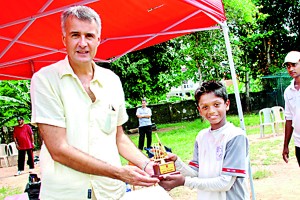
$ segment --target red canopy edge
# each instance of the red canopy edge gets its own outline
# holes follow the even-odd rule
[[[140,0],[86,0],[82,1],[78,0],[66,0],[62,1],[56,0],[40,0],[33,3],[26,0],[20,0],[17,2],[10,2],[6,1],[2,3],[4,9],[0,18],[0,80],[17,79],[30,79],[33,74],[41,68],[57,61],[65,57],[66,53],[61,39],[60,16],[61,12],[66,8],[72,5],[86,5],[91,7],[99,13],[102,21],[102,40],[99,46],[95,61],[110,62],[130,52],[145,48],[192,32],[215,29],[218,28],[218,23],[226,21],[222,0],[143,0],[142,4]]]

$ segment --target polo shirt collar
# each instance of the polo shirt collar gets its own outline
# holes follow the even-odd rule
[[[96,65],[96,64],[93,60],[92,65],[93,63],[94,73],[94,77],[92,81],[92,82],[95,81],[99,82],[101,85],[101,81],[102,83],[104,79],[105,81],[107,78],[105,75],[105,73],[103,73],[103,70],[100,66]]]
[[[65,59],[60,62],[59,73],[60,78],[61,78],[66,75],[70,75],[74,77],[77,77],[69,63],[68,56],[66,56]],[[102,82],[100,81],[105,79],[103,73],[101,73],[101,68],[98,66],[96,64],[93,60],[92,63],[94,70],[94,77],[92,81],[90,82],[97,81],[100,83]]]
[[[76,77],[75,73],[74,72],[69,63],[68,56],[66,56],[65,59],[60,61],[59,64],[60,65],[59,68],[59,76],[62,80],[63,76],[68,75],[73,75],[71,76]]]
[[[291,84],[291,88],[289,89],[294,90],[296,90],[295,85],[294,86],[295,82],[295,81],[296,80],[292,79]]]

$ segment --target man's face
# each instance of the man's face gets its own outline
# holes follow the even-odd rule
[[[18,122],[19,125],[21,125],[25,122],[24,121],[23,119],[19,119]]]
[[[98,32],[97,23],[93,20],[92,22],[79,20],[79,19],[73,16],[67,17],[65,28],[66,34],[63,38],[63,42],[66,48],[69,58],[70,63],[72,67],[79,66],[83,64],[89,64],[96,55],[97,49],[100,43],[100,35]]]
[[[294,63],[287,62],[286,64],[285,62],[285,65],[289,74],[292,78],[295,78],[300,76],[300,62]]]
[[[145,108],[147,104],[146,101],[142,101],[142,107]]]

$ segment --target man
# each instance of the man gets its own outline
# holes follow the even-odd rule
[[[147,138],[147,148],[150,148],[152,141],[152,126],[151,119],[152,113],[151,109],[147,107],[147,103],[145,99],[143,99],[142,102],[142,107],[137,109],[136,114],[137,118],[138,116],[139,124],[139,139],[138,148],[141,150],[143,150],[144,146],[145,134]]]
[[[16,147],[18,150],[18,170],[15,176],[17,176],[22,174],[24,170],[25,158],[25,157],[26,152],[28,157],[28,161],[27,163],[29,166],[29,173],[32,173],[34,168],[34,159],[33,155],[34,143],[34,137],[33,132],[30,126],[26,124],[24,124],[24,118],[22,117],[18,117],[17,120],[19,125],[14,127],[13,136],[14,142],[15,140]]]
[[[283,150],[282,154],[284,162],[288,163],[289,155],[289,143],[292,135],[293,135],[295,147],[295,154],[300,167],[300,109],[300,90],[299,92],[300,86],[300,52],[296,51],[290,51],[286,56],[283,64],[286,68],[289,74],[293,79],[290,85],[286,88],[284,92],[285,106],[285,117],[286,121],[285,126],[285,133]]]
[[[148,158],[138,150],[128,137],[123,132],[122,126],[128,119],[125,107],[124,93],[118,76],[111,71],[97,66],[93,61],[100,41],[101,25],[100,18],[96,12],[87,6],[74,6],[64,11],[61,18],[62,34],[62,39],[67,51],[67,55],[65,59],[42,69],[33,75],[31,86],[32,110],[32,122],[37,124],[44,142],[40,153],[42,176],[42,183],[40,195],[40,199],[84,199],[91,198],[91,193],[98,199],[120,199],[125,193],[125,182],[135,185],[148,186],[156,184],[159,180],[151,177],[147,174],[153,174],[153,162],[149,162]],[[136,166],[122,166],[118,153],[126,159]]]

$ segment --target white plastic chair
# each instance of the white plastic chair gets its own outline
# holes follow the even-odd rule
[[[284,115],[284,111],[283,107],[279,106],[275,106],[271,108],[272,110],[272,111],[274,118],[274,122],[276,133],[279,133],[279,127],[281,123],[282,126],[282,132],[284,132],[285,122]]]
[[[10,142],[12,143],[7,144],[8,152],[8,156],[15,156],[16,155],[17,157],[18,153],[18,148],[17,150],[15,142]]]
[[[0,163],[1,165],[1,160],[3,159],[6,166],[7,168],[8,166],[8,162],[9,164],[8,159],[7,148],[7,144],[0,144]]]
[[[15,142],[12,142],[7,145],[8,153],[8,158],[9,164],[10,166],[14,166],[17,165],[18,155],[18,148],[17,150]]]
[[[274,118],[271,108],[264,108],[259,111],[260,121],[260,136],[261,138],[264,137],[264,132],[265,126],[269,126],[268,125],[272,127],[272,131],[273,135],[275,135],[274,120]]]

